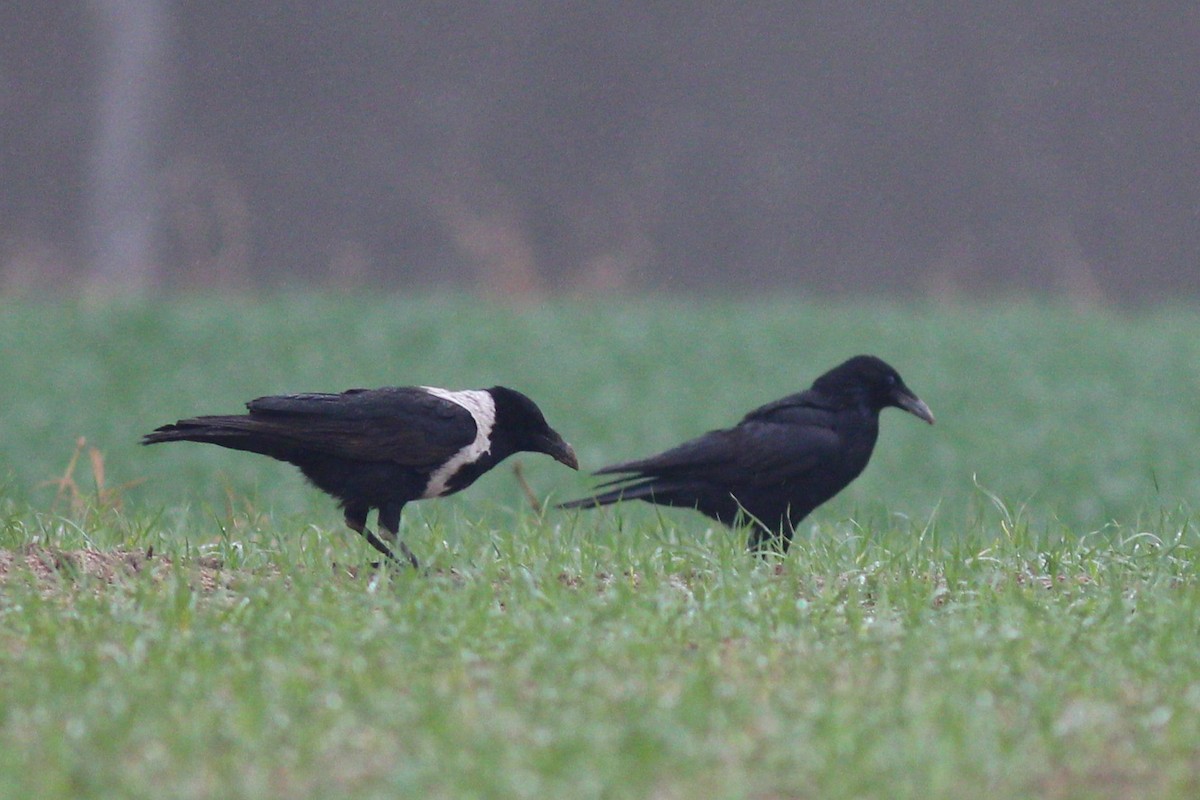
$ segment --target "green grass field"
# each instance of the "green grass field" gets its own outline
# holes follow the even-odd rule
[[[98,305],[6,301],[1,319],[3,439],[0,464],[0,797],[1192,798],[1200,795],[1200,586],[1192,505],[1200,492],[1200,311],[1076,313],[1045,304],[946,307],[788,301],[612,300],[517,309],[457,298],[292,297]],[[433,568],[428,576],[358,569],[373,557],[327,499],[284,464],[199,444],[139,448],[139,434],[184,415],[233,412],[258,394],[414,383],[466,388],[505,383],[532,395],[587,468],[649,452],[734,420],[754,406],[804,387],[824,369],[859,351],[886,357],[936,412],[937,427],[887,410],[874,460],[860,480],[810,517],[787,559],[764,564],[742,552],[743,537],[691,512],[636,505],[603,512],[534,512],[508,462],[457,497],[407,508],[401,535]],[[591,484],[544,457],[521,456],[525,478],[540,499],[566,499]],[[79,436],[88,442],[69,472]]]

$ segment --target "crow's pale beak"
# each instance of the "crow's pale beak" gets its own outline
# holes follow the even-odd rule
[[[896,406],[933,425],[935,421],[934,415],[926,404],[916,396],[912,394],[904,392],[897,392],[895,398]]]
[[[541,443],[541,451],[568,467],[577,470],[578,466],[577,458],[572,446],[560,437],[551,435],[544,437]]]

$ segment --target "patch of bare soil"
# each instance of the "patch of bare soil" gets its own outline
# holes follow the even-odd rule
[[[0,550],[0,585],[24,575],[46,585],[89,580],[112,584],[147,573],[155,580],[161,580],[170,572],[175,563],[170,557],[155,554],[153,550],[137,551],[122,549],[103,551],[94,549],[64,550],[35,545],[15,550]],[[192,583],[195,588],[207,592],[228,584],[229,577],[220,559],[212,557],[199,557],[184,564],[193,573]]]

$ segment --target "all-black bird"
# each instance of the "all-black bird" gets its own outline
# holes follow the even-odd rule
[[[431,387],[391,387],[375,389],[353,389],[337,394],[317,393],[263,397],[247,402],[248,415],[201,416],[166,425],[143,437],[142,445],[176,441],[204,442],[265,455],[296,465],[313,484],[338,500],[344,511],[346,524],[391,561],[399,563],[388,544],[397,545],[415,569],[420,563],[397,534],[402,510],[409,501],[445,496],[464,489],[507,456],[523,451],[544,453],[571,468],[579,468],[573,448],[548,424],[536,403],[518,391],[499,386],[484,390],[452,391]],[[365,526],[370,509],[378,509],[379,538]]]
[[[598,495],[562,503],[560,508],[585,508],[635,499],[663,505],[692,508],[724,524],[751,523],[749,549],[759,552],[771,544],[786,552],[796,527],[810,512],[849,485],[866,467],[877,439],[880,410],[888,406],[898,407],[933,425],[934,418],[928,406],[909,389],[895,369],[877,357],[860,354],[818,377],[810,389],[781,399],[750,412],[733,428],[713,431],[657,455],[604,467],[595,474],[622,475],[600,486],[612,488]]]

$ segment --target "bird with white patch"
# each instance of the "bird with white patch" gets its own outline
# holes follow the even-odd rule
[[[541,452],[575,470],[579,467],[572,447],[548,424],[537,404],[520,392],[499,385],[485,390],[452,391],[431,386],[351,389],[337,394],[316,393],[262,397],[246,403],[249,414],[194,417],[161,427],[143,437],[143,445],[174,441],[204,442],[264,455],[296,465],[313,484],[339,501],[347,524],[393,563],[399,563],[389,544],[396,545],[415,569],[420,562],[398,536],[401,511],[409,501],[445,496],[462,490],[502,460],[517,452]],[[379,537],[365,527],[371,509],[378,509]]]
[[[492,429],[495,423],[495,402],[490,392],[473,390],[453,392],[435,387],[421,387],[430,393],[463,407],[471,414],[476,426],[476,435],[473,441],[455,454],[432,474],[421,499],[439,497],[446,493],[449,479],[456,474],[463,465],[476,461],[490,449]]]

